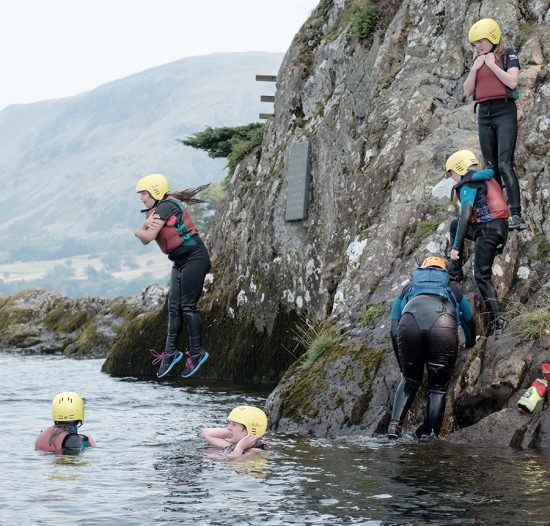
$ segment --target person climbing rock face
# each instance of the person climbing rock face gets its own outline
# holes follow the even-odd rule
[[[492,267],[496,255],[502,253],[507,240],[509,210],[500,187],[493,178],[494,174],[492,169],[476,171],[478,163],[476,156],[470,150],[461,150],[450,156],[446,163],[446,174],[454,180],[453,192],[460,201],[460,216],[452,221],[450,227],[451,261],[449,272],[451,279],[460,282],[463,278],[463,252],[465,239],[475,242],[474,257],[474,277],[484,302],[489,318],[486,336],[501,333],[507,324],[502,316],[496,290],[492,283]]]
[[[170,184],[163,174],[152,174],[140,179],[135,187],[140,196],[141,202],[145,205],[146,219],[142,227],[135,231],[135,235],[144,245],[155,240],[163,253],[174,263],[171,273],[171,280],[168,304],[169,316],[167,337],[163,354],[152,351],[154,357],[153,364],[159,364],[157,377],[165,377],[183,357],[183,353],[177,350],[184,317],[185,318],[189,336],[189,347],[182,377],[187,378],[196,373],[209,356],[202,346],[202,321],[197,309],[197,303],[201,295],[206,274],[210,271],[210,260],[208,252],[198,233],[186,205],[205,202],[193,197],[209,185],[206,185],[193,189],[170,193]]]
[[[447,389],[453,371],[458,349],[457,325],[461,326],[464,334],[466,347],[472,347],[476,340],[476,329],[471,308],[456,282],[450,280],[445,259],[433,256],[425,259],[420,267],[415,270],[410,284],[406,285],[398,298],[394,300],[390,316],[391,322],[390,334],[393,348],[402,376],[394,396],[391,421],[388,430],[388,439],[398,439],[402,434],[402,427],[406,416],[422,383],[423,373],[426,366],[428,377],[428,396],[422,433],[424,437],[438,436],[445,411]]]
[[[517,110],[515,101],[518,96],[517,89],[520,67],[517,55],[513,49],[505,47],[500,28],[495,20],[487,18],[478,21],[469,30],[469,40],[475,47],[478,54],[464,83],[463,88],[466,95],[473,95],[476,103],[478,118],[478,130],[480,146],[485,163],[495,171],[495,179],[501,187],[505,186],[511,214],[509,221],[510,229],[524,230],[529,227],[522,218],[519,185],[514,169],[514,157],[517,135]]]
[[[52,402],[52,417],[54,424],[41,432],[37,438],[35,444],[35,448],[42,451],[56,453],[68,453],[82,450],[91,447],[95,447],[95,442],[88,436],[78,433],[78,428],[84,423],[84,403],[82,398],[77,392],[63,392],[56,395]]]

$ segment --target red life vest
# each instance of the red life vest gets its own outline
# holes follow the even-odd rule
[[[63,451],[63,443],[69,432],[55,425],[53,425],[42,431],[36,440],[35,444],[35,448],[46,452],[53,452],[58,453]]]
[[[154,207],[148,210],[146,217],[148,218],[153,214],[160,203],[164,201],[172,202],[182,209],[182,214],[183,222],[178,223],[178,219],[176,215],[170,216],[163,227],[159,231],[155,240],[163,253],[170,254],[194,235],[198,234],[198,230],[195,226],[186,206],[182,203],[169,195],[168,198],[161,201]],[[197,243],[188,243],[192,245]]]
[[[485,223],[497,219],[506,219],[510,216],[509,209],[500,186],[494,179],[482,181],[471,181],[463,183],[471,187],[479,189],[473,205],[471,220],[471,224]],[[456,195],[460,202],[460,184],[455,187]]]
[[[474,202],[472,217],[472,223],[481,223],[496,219],[507,219],[509,216],[509,209],[500,186],[494,179],[492,179],[485,181],[486,189],[486,196]]]
[[[475,86],[475,99],[476,103],[479,103],[491,100],[514,98],[514,92],[508,88],[505,84],[501,82],[492,70],[484,63],[477,72]],[[501,62],[499,58],[495,55],[495,62],[501,69],[506,70],[506,67]]]

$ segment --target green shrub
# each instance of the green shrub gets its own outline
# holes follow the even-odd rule
[[[369,5],[362,5],[358,3],[355,3],[351,17],[351,32],[352,36],[362,40],[368,39],[375,31],[381,19],[381,12],[379,8]]]
[[[294,330],[294,339],[307,350],[302,359],[300,366],[300,370],[307,370],[322,356],[328,351],[341,344],[342,337],[337,328],[333,323],[331,319],[327,319],[317,322],[313,322],[307,319],[305,319],[298,324]]]
[[[384,308],[382,303],[380,303],[375,305],[367,307],[361,312],[358,323],[358,327],[363,328],[367,327],[375,319],[383,315],[384,313]]]
[[[525,312],[518,317],[520,329],[520,335],[526,338],[533,339],[537,339],[550,334],[550,309],[539,308]]]
[[[520,337],[528,339],[537,339],[550,334],[550,294],[546,292],[542,294],[536,303],[532,305],[527,305],[523,302],[513,301],[509,304],[507,310],[515,317],[517,317],[518,325],[517,333]]]

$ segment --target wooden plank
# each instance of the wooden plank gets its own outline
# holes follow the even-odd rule
[[[275,97],[272,95],[261,95],[261,102],[273,102],[275,101]]]
[[[286,221],[295,221],[307,219],[308,215],[309,193],[310,169],[310,141],[306,140],[291,145],[288,156],[287,177]]]
[[[277,81],[277,76],[269,75],[256,75],[256,81],[275,82]]]
[[[259,116],[260,119],[270,119],[274,117],[274,114],[272,113],[260,113]]]

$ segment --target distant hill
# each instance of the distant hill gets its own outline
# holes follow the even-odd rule
[[[257,121],[259,112],[268,109],[260,100],[260,94],[269,93],[273,86],[255,82],[255,74],[276,74],[283,54],[251,52],[219,54],[188,58],[154,68],[101,86],[91,91],[67,98],[9,107],[0,112],[0,141],[2,148],[0,159],[0,181],[3,185],[0,200],[0,265],[21,261],[49,260],[78,255],[136,256],[151,254],[151,249],[141,247],[131,232],[141,221],[139,201],[133,189],[138,178],[149,173],[160,172],[168,175],[176,190],[223,179],[225,160],[210,160],[205,153],[184,146],[177,140],[209,126],[232,126]],[[0,294],[2,290],[2,274],[0,268]]]

